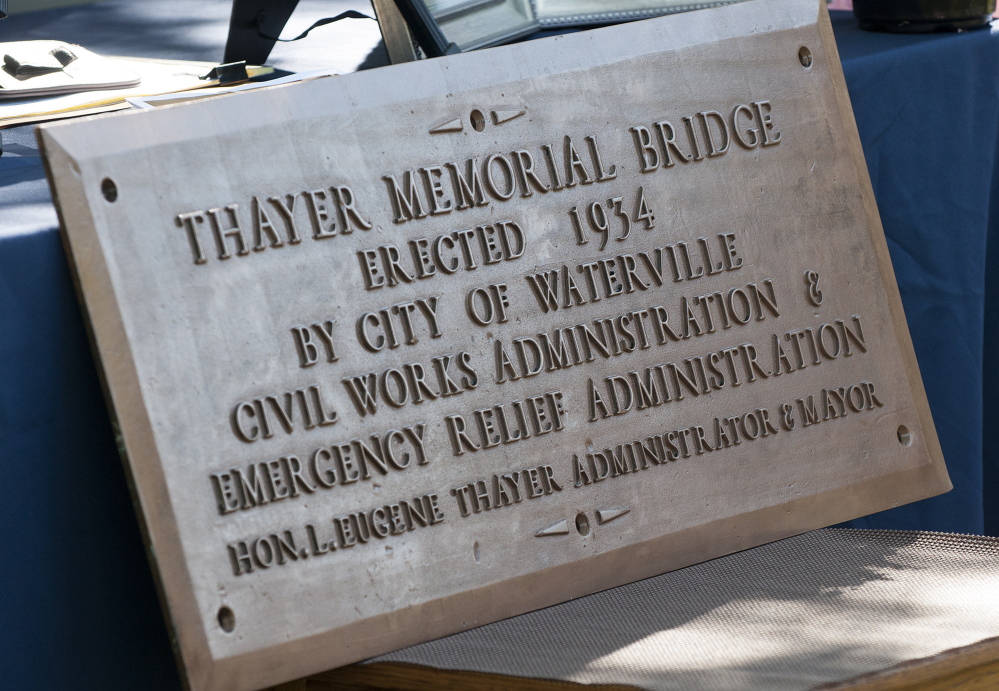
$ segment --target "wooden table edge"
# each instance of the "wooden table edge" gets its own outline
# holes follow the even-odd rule
[[[950,689],[965,691],[982,691],[999,687],[999,637],[994,637],[966,646],[946,650],[932,656],[903,662],[891,667],[857,676],[844,681],[822,684],[812,691],[942,691]]]
[[[408,663],[380,662],[351,665],[274,687],[269,691],[357,691],[377,689],[406,689],[412,691],[580,691],[641,691],[639,687],[626,684],[585,684],[562,680],[542,679],[466,670],[452,670]],[[999,687],[999,637],[983,640],[967,646],[946,650],[933,656],[907,661],[885,669],[863,674],[846,680],[819,685],[812,691],[983,691]]]

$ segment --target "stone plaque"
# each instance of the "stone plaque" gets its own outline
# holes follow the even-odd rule
[[[194,690],[258,688],[945,491],[948,480],[921,384],[824,5],[814,0],[760,1],[143,112],[46,126],[40,134],[74,267],[181,659]]]

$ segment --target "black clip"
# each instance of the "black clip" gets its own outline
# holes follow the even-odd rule
[[[221,85],[225,85],[248,80],[249,76],[247,72],[245,60],[231,63],[221,64],[215,67],[207,74],[199,78],[202,80],[218,80]]]
[[[3,69],[9,74],[21,81],[35,77],[62,71],[68,65],[78,58],[66,46],[59,46],[48,53],[60,64],[58,66],[50,64],[36,65],[22,61],[9,54],[4,55],[4,64]]]

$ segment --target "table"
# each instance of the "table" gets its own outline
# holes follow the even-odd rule
[[[356,691],[373,689],[475,691],[767,691],[926,691],[995,689],[999,671],[999,538],[907,531],[825,529],[815,531],[405,649],[372,660],[276,687],[269,691]]]
[[[4,528],[5,560],[0,572],[3,684],[11,688],[106,689],[110,678],[121,688],[177,689],[179,684],[143,548],[56,227],[56,219],[30,128],[4,131],[5,152],[0,161],[0,517]],[[999,428],[999,397],[982,393],[999,391],[999,368],[985,369],[984,357],[999,341],[999,272],[999,248],[986,242],[999,228],[999,34],[995,28],[962,34],[919,36],[874,35],[859,31],[849,13],[834,13],[834,26],[859,127],[924,382],[955,489],[946,495],[852,522],[853,527],[915,529],[968,533],[984,532],[987,506],[990,532],[999,533],[999,441],[982,432]],[[80,42],[97,52],[208,60],[221,58],[228,4],[178,0],[116,0],[88,6],[19,15],[0,23],[0,40],[53,37]],[[289,70],[333,66],[346,71],[385,63],[373,24],[354,20],[313,32],[309,40],[275,49],[275,64]],[[351,8],[370,11],[365,2],[305,0],[286,33],[293,36],[315,19]]]

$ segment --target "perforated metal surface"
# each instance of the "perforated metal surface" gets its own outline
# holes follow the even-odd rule
[[[923,532],[827,529],[815,531],[379,657],[369,662],[403,662],[434,667],[599,684],[626,684],[659,691],[795,690],[841,680],[999,635],[999,538]]]

